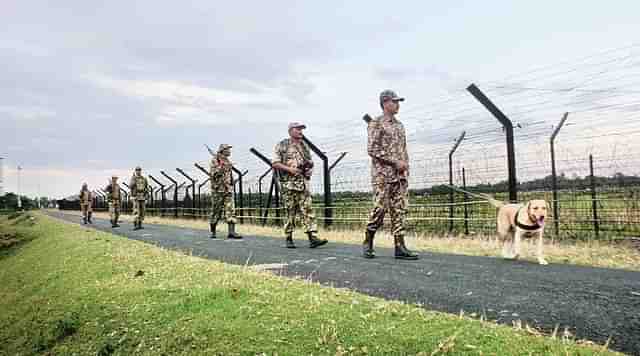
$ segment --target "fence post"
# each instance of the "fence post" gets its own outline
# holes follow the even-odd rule
[[[595,234],[597,240],[599,237],[599,223],[597,209],[597,200],[595,180],[594,173],[593,162],[593,158],[591,153],[589,156],[590,174],[590,178],[591,196],[592,200],[593,222]]]
[[[464,205],[464,221],[465,235],[469,235],[468,222],[468,207],[467,203],[468,201],[468,197],[467,193],[464,193],[463,197]],[[467,191],[466,190],[466,176],[465,169],[466,168],[462,167],[462,178],[463,190]]]
[[[192,208],[192,215],[193,213],[195,218],[195,186],[196,180],[187,175],[182,169],[178,168],[176,168],[176,172],[177,171],[191,182],[192,192],[192,204],[191,210]]]
[[[332,223],[332,218],[333,212],[332,208],[331,185],[331,177],[328,160],[327,156],[305,136],[303,136],[303,140],[311,149],[323,162],[323,172],[324,194],[325,216],[325,226],[329,227]]]
[[[278,171],[274,169],[272,171],[272,180],[271,184],[267,203],[267,207],[264,214],[263,221],[263,226],[266,222],[266,221],[271,203],[272,194],[275,190],[275,197],[274,197],[276,208],[276,217],[279,218],[280,216],[280,201],[279,197],[280,193],[279,188]],[[272,168],[272,162],[265,156],[253,147],[249,151],[256,156],[267,165]]]
[[[238,191],[239,199],[239,213],[240,218],[239,218],[241,225],[243,222],[244,200],[243,185],[243,177],[248,173],[248,169],[243,172],[242,172],[236,168],[237,167],[232,166],[232,170],[238,175],[238,183],[239,187]]]
[[[481,104],[486,107],[502,125],[506,133],[507,147],[508,169],[509,200],[515,204],[517,201],[517,182],[516,173],[515,150],[513,127],[512,123],[505,114],[486,97],[475,84],[471,84],[467,89]]]
[[[148,177],[160,186],[161,198],[160,216],[162,217],[164,216],[165,202],[166,202],[165,195],[165,185],[163,184],[151,175],[149,173]]]
[[[463,131],[456,141],[454,145],[448,155],[449,161],[448,160],[449,166],[449,185],[453,187],[453,169],[452,158],[454,153],[457,149],[459,145],[464,138],[467,131]],[[449,232],[451,233],[453,230],[454,220],[453,222],[454,208],[454,190],[450,189],[449,198]]]
[[[565,112],[561,120],[558,125],[555,129],[550,138],[551,167],[552,169],[552,187],[553,201],[554,223],[554,233],[555,238],[559,238],[559,224],[560,214],[558,198],[557,191],[557,179],[555,159],[555,147],[554,143],[557,135],[564,124],[568,116],[568,112]]]
[[[129,205],[129,195],[127,191],[123,188],[120,186],[119,188],[121,192],[125,197],[125,207],[122,211],[126,213]],[[120,183],[123,184],[128,188],[128,184],[127,186],[126,183]]]
[[[165,171],[160,171],[160,173],[173,183],[174,187],[174,213],[174,217],[177,218],[178,216],[178,184],[176,180],[175,180],[164,172]]]
[[[259,205],[259,211],[258,216],[261,216],[262,214],[263,203],[262,182],[266,175],[271,172],[273,168],[269,168],[265,173],[260,176],[258,180],[258,185]]]

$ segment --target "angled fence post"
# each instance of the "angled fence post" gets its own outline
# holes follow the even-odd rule
[[[166,199],[165,194],[165,185],[149,174],[148,177],[152,180],[160,187],[161,197],[160,216],[163,217],[164,215]]]
[[[514,203],[517,202],[517,182],[516,173],[515,150],[513,125],[506,115],[485,96],[475,84],[471,84],[467,89],[483,106],[485,106],[502,125],[506,132],[507,148],[508,170],[509,200]]]
[[[238,175],[238,183],[239,189],[238,193],[239,197],[239,216],[240,223],[243,223],[244,200],[243,183],[243,177],[248,173],[248,169],[243,172],[242,172],[234,166],[232,166],[232,170]]]
[[[279,188],[278,171],[274,169],[272,171],[272,179],[268,198],[266,207],[263,218],[263,225],[265,224],[271,204],[272,194],[274,194],[276,209],[276,218],[280,218],[280,201],[279,197],[280,193]],[[268,166],[272,169],[272,162],[265,156],[254,148],[253,147],[249,150]]]
[[[182,169],[178,168],[176,168],[177,171],[191,182],[190,186],[192,189],[192,206],[191,208],[193,212],[194,215],[195,213],[195,184],[197,180],[194,179],[187,175]]]
[[[178,216],[178,185],[177,181],[163,171],[159,172],[166,178],[173,183],[174,187],[174,199],[173,197],[174,203],[174,217],[177,218]]]
[[[552,187],[553,201],[554,223],[554,233],[555,238],[559,238],[559,224],[560,214],[558,198],[557,189],[557,179],[555,157],[555,148],[554,143],[557,135],[567,119],[568,115],[568,112],[565,112],[561,120],[558,125],[555,129],[550,138],[551,167],[552,169]]]
[[[325,226],[330,226],[332,223],[333,210],[332,207],[331,184],[331,177],[328,160],[327,156],[305,136],[303,136],[303,140],[311,149],[323,162],[323,178],[324,188],[325,222]]]
[[[119,188],[122,194],[123,193],[125,197],[125,207],[123,210],[123,212],[127,212],[129,205],[129,195],[128,191],[120,186]],[[128,190],[129,186],[125,183],[123,182],[119,184],[121,184],[124,185]]]
[[[463,131],[456,141],[454,145],[448,155],[449,159],[449,185],[453,187],[453,155],[459,146],[461,142],[465,137],[466,131]],[[450,193],[449,194],[449,232],[451,233],[453,230],[454,220],[453,222],[454,208],[454,190],[449,189]]]
[[[273,168],[269,168],[259,177],[258,182],[258,187],[259,203],[259,207],[258,216],[262,216],[263,202],[262,184],[262,180],[265,178],[267,174],[271,172]]]
[[[207,177],[198,187],[198,195],[199,195],[198,199],[199,203],[199,207],[202,211],[202,207],[201,192],[200,194],[201,189],[206,183],[210,181],[210,172],[208,171],[198,163],[194,163],[194,166],[203,173]]]

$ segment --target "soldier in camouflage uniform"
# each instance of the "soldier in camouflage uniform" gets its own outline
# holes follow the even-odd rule
[[[313,163],[309,149],[302,140],[303,136],[302,131],[307,127],[303,124],[294,122],[289,124],[288,129],[290,137],[281,141],[275,146],[272,167],[280,175],[280,182],[284,205],[287,214],[287,218],[284,228],[287,248],[295,248],[293,237],[296,216],[300,216],[304,228],[309,240],[311,249],[328,243],[326,239],[318,239],[317,234],[317,228],[312,208],[312,199],[309,187],[309,183],[312,172]]]
[[[92,209],[93,195],[88,189],[87,183],[83,183],[81,190],[79,194],[80,205],[83,218],[83,224],[88,224],[86,223],[92,224]]]
[[[112,228],[119,227],[118,221],[120,213],[121,194],[119,185],[117,181],[118,177],[116,176],[112,176],[110,183],[106,186],[105,191],[107,194],[108,203],[109,205],[110,221],[112,225]]]
[[[216,238],[216,228],[219,221],[223,215],[228,225],[228,230],[227,239],[243,239],[235,230],[236,220],[233,193],[232,163],[230,160],[231,150],[232,146],[227,144],[221,144],[215,156],[211,158],[210,167],[210,175],[211,193],[212,211],[210,217],[210,222],[211,238]]]
[[[141,167],[138,166],[130,180],[129,184],[130,192],[133,202],[134,226],[134,230],[143,229],[142,225],[145,215],[145,209],[146,197],[147,197],[149,188],[147,180],[141,173]]]
[[[395,117],[399,109],[399,102],[405,100],[390,90],[385,90],[380,95],[380,103],[384,114],[368,122],[368,154],[372,160],[371,169],[374,206],[369,215],[363,245],[363,257],[368,258],[375,258],[375,252],[373,246],[374,237],[377,230],[382,227],[385,214],[388,210],[391,216],[391,230],[394,238],[395,252],[395,259],[418,260],[418,255],[406,248],[404,239],[406,219],[408,204],[408,193],[409,159],[406,144],[405,130],[401,122]]]

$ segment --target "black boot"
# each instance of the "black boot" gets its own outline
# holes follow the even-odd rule
[[[412,260],[416,260],[419,258],[417,254],[411,251],[405,246],[404,237],[402,236],[396,236],[394,237],[395,243],[395,258],[397,259]]]
[[[144,227],[142,225],[142,221],[139,221],[138,224],[138,229],[144,229]]]
[[[365,239],[363,243],[363,256],[364,258],[368,258],[370,259],[375,257],[375,252],[373,246],[374,237],[376,232],[367,229],[365,233]]]
[[[315,248],[323,245],[327,243],[329,241],[325,239],[320,239],[316,236],[317,232],[307,232],[310,244],[310,248]]]
[[[132,230],[137,230],[141,229],[140,223],[139,221],[135,221],[134,219],[134,229]]]
[[[110,219],[111,227],[114,228],[116,227],[116,224],[115,224],[113,219]]]
[[[216,228],[217,224],[214,224],[210,223],[210,229],[211,233],[210,237],[211,239],[215,239],[216,237]]]
[[[291,248],[292,249],[296,248],[296,247],[293,241],[293,234],[291,233],[287,233],[286,236],[286,243],[285,247],[287,248]]]
[[[92,224],[92,219],[91,221],[92,216],[92,212],[88,212],[88,223],[91,224]]]
[[[82,222],[83,224],[87,224],[87,218],[84,216],[83,215]]]
[[[227,238],[230,239],[242,239],[243,237],[235,232],[235,223],[228,223],[228,234]]]

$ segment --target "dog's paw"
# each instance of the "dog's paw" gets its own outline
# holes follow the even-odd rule
[[[543,258],[539,259],[538,258],[538,263],[541,265],[548,265],[548,262]]]

